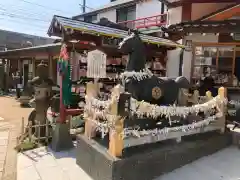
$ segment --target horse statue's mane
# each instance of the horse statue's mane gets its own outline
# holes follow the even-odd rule
[[[138,72],[144,69],[146,65],[146,52],[145,45],[142,41],[137,31],[132,31],[134,32],[129,31],[129,36],[123,39],[123,41],[119,44],[119,48],[124,54],[128,54],[129,56],[129,60],[126,66],[126,70],[129,71],[133,71]]]

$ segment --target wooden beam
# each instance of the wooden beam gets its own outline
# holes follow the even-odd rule
[[[192,3],[183,3],[182,8],[182,21],[191,21],[192,6]]]
[[[220,20],[218,21],[229,19],[234,16],[239,16],[240,14],[240,4],[232,8],[230,8],[227,10],[220,12],[205,19],[203,20],[212,21],[216,21]]]
[[[220,27],[222,26],[218,27],[219,26],[215,27],[210,26],[208,27],[202,27],[204,26],[196,27],[184,27],[182,32],[187,33],[238,33],[240,29],[238,28],[240,27],[234,26],[228,25],[230,26]]]

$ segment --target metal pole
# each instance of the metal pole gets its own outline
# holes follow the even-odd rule
[[[85,13],[86,11],[86,0],[83,0],[82,11],[82,13]]]

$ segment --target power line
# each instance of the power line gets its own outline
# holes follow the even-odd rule
[[[0,20],[3,20],[9,22],[9,21],[12,22],[23,25],[26,25],[32,28],[35,28],[36,27],[40,29],[48,29],[49,25],[50,24],[46,24],[46,25],[45,27],[42,23],[43,26],[39,25],[39,23],[35,24],[36,23],[31,23],[31,24],[27,21],[24,19],[16,19],[9,17],[8,19],[4,18],[0,18]]]
[[[37,3],[26,1],[28,0],[18,0],[32,5],[33,5],[37,6],[51,10],[65,13],[69,14],[67,13],[71,13],[73,12],[69,12],[57,9],[49,7],[50,6],[45,6]]]
[[[27,15],[33,16],[32,15],[43,17],[45,16],[45,18],[49,18],[49,17],[45,15],[47,14],[32,13],[30,12],[29,14],[28,11],[29,10],[25,9],[19,8],[16,6],[14,6],[18,8],[19,9],[14,9],[12,10],[7,8],[7,7],[1,4],[0,5],[0,9],[1,9],[7,12],[10,11],[11,11],[12,14],[13,10],[15,12],[19,12]],[[12,4],[11,7],[14,7]],[[52,17],[52,14],[51,15]]]
[[[28,9],[30,8],[25,8],[29,6],[24,6],[24,8],[23,8],[20,6],[16,6],[15,4],[11,4],[8,6],[4,5],[6,4],[1,4],[0,2],[0,6],[3,7],[5,7],[5,9],[8,8],[6,9],[11,10],[12,6],[14,9],[11,11],[16,11],[14,10],[20,11],[18,10],[26,12],[33,12],[30,10],[35,10],[33,9],[35,8]],[[39,14],[40,15],[42,16],[43,15],[43,16],[47,14],[51,15],[51,17],[54,13],[54,11],[50,12],[44,11],[44,14]],[[37,14],[39,13],[37,13],[34,11],[34,14]]]
[[[94,10],[94,8],[90,7],[85,5],[85,8],[87,8],[91,10]],[[79,6],[84,7],[84,5],[80,4],[79,5]]]
[[[12,19],[0,19],[0,22],[5,22],[6,20],[9,24],[6,25],[13,24],[22,25],[18,27],[20,27],[20,28],[24,27],[28,27],[28,29],[35,29],[37,30],[46,32],[47,29],[48,31],[48,26],[44,27],[45,26],[40,26],[36,24],[30,24],[26,22],[23,22],[18,20]]]
[[[25,29],[30,29],[38,31],[44,33],[46,33],[50,23],[50,21],[46,21],[42,19],[33,18],[24,16],[18,15],[20,14],[11,13],[1,12],[1,10],[0,11],[0,17],[7,17],[7,19],[5,18],[0,18],[0,21],[6,21],[11,23],[18,24]],[[30,25],[29,20],[37,21],[37,23],[31,22],[31,24]],[[42,26],[40,24],[41,22]],[[28,28],[25,27],[27,26]],[[0,8],[2,9],[4,8]]]
[[[45,22],[49,23],[50,21],[45,20],[36,18],[32,18],[24,16],[19,15],[21,16],[18,15],[18,14],[3,12],[0,12],[1,17],[2,16],[6,16],[12,18],[24,19],[27,20],[27,19],[30,20],[38,21]]]

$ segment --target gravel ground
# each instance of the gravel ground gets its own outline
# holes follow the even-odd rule
[[[0,153],[6,158],[2,158],[4,163],[3,164],[2,173],[0,170],[0,180],[16,180],[16,172],[17,156],[17,152],[13,149],[16,145],[17,141],[16,140],[17,136],[20,134],[21,128],[21,119],[23,118],[25,119],[25,123],[26,125],[28,116],[32,109],[30,108],[21,108],[19,102],[14,98],[16,97],[7,96],[3,96],[5,97],[0,97],[0,116],[2,119],[0,122],[0,132],[6,134],[8,131],[8,136],[2,138],[5,138],[6,143],[2,146],[0,146],[0,151],[6,151],[6,153]]]

